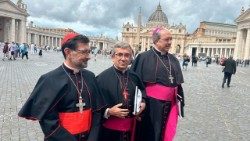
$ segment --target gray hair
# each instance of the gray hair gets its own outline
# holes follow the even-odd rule
[[[115,49],[119,48],[126,49],[130,49],[132,52],[132,56],[133,54],[133,50],[130,45],[131,44],[129,44],[125,42],[117,42],[114,46],[111,52],[111,56],[113,56],[115,53]]]
[[[154,44],[155,44],[160,40],[161,34],[160,36],[160,31],[158,32],[154,32],[152,35],[152,39]]]

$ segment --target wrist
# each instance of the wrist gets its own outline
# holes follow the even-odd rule
[[[110,108],[108,108],[105,110],[104,117],[104,118],[108,119],[110,116],[110,112],[109,114]]]

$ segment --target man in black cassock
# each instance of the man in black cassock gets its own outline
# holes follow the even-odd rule
[[[139,116],[141,112],[145,109],[145,102],[140,103],[140,111],[134,115],[133,113],[136,86],[141,90],[143,99],[145,98],[145,93],[143,84],[138,75],[134,72],[128,69],[128,65],[131,63],[132,55],[132,50],[129,44],[122,42],[115,44],[113,51],[112,60],[114,65],[101,73],[97,77],[97,82],[99,87],[102,92],[105,101],[107,105],[103,116],[104,118],[102,126],[100,141],[133,141],[137,140],[136,137],[136,122],[135,116]]]
[[[170,32],[168,30],[160,28],[156,28],[153,32],[152,39],[153,39],[154,47],[150,50],[139,54],[133,63],[131,69],[135,71],[141,78],[145,86],[147,96],[146,101],[145,118],[142,119],[143,124],[144,128],[143,133],[144,137],[143,141],[169,141],[173,140],[175,133],[177,124],[179,109],[177,104],[180,102],[182,106],[180,114],[183,116],[184,97],[181,85],[184,81],[179,62],[175,56],[169,53],[169,50],[171,46],[172,37]],[[180,99],[177,102],[176,98]]]
[[[82,68],[87,67],[87,63],[90,58],[89,55],[90,51],[89,44],[89,39],[85,36],[74,33],[68,33],[64,38],[62,42],[62,52],[65,58],[65,60],[63,64],[54,70],[45,74],[40,77],[32,93],[20,111],[18,115],[27,119],[34,120],[38,120],[45,136],[43,140],[48,141],[98,141],[99,125],[101,115],[100,111],[103,106],[103,100],[96,83],[95,75],[91,72]]]

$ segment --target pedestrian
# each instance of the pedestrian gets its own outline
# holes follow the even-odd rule
[[[227,60],[226,59],[223,65],[224,66],[225,66],[222,72],[224,72],[224,76],[222,86],[223,89],[224,87],[224,85],[227,81],[227,87],[230,87],[231,79],[232,74],[235,74],[236,72],[236,62],[231,55]]]
[[[34,54],[34,49],[35,45],[32,43],[30,46],[30,50],[31,54]]]
[[[209,63],[210,65],[211,63],[211,59],[208,55],[205,60],[206,66],[207,68]]]
[[[185,70],[183,69],[187,70],[187,67],[190,61],[189,57],[186,55],[183,56],[183,62],[182,64],[183,70]]]
[[[2,60],[4,61],[6,57],[8,59],[9,54],[8,56],[9,52],[9,43],[7,41],[4,45],[3,50],[3,56]]]
[[[39,56],[42,57],[42,49],[39,49]]]
[[[27,60],[28,60],[28,45],[25,43],[24,43],[20,45],[21,55],[22,53],[22,60],[25,55]]]
[[[27,119],[38,120],[45,136],[43,140],[48,141],[98,141],[99,125],[101,115],[100,111],[104,105],[103,100],[96,83],[95,75],[91,72],[85,69],[87,67],[87,63],[90,58],[89,54],[90,52],[89,41],[88,37],[74,33],[69,33],[62,39],[62,52],[65,59],[64,63],[56,69],[45,74],[40,77],[32,93],[20,111],[18,115]]]
[[[13,43],[11,44],[9,49],[11,54],[10,58],[8,59],[11,60],[12,60],[13,57],[13,60],[16,60],[15,53],[16,49],[16,45],[15,42],[11,42]]]

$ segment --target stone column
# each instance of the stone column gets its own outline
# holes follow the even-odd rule
[[[32,40],[31,33],[27,33],[27,44],[31,44]]]
[[[222,58],[223,54],[223,48],[221,48],[221,54],[220,52]]]
[[[228,59],[229,55],[229,49],[226,49],[226,56]]]
[[[15,42],[16,41],[15,36],[16,38],[16,32],[15,34],[16,28],[16,22],[14,21],[16,21],[13,17],[11,20],[10,33],[10,42],[14,42],[13,41]]]
[[[44,41],[45,43],[44,35],[41,36],[42,46],[46,46],[45,45]]]
[[[53,37],[50,37],[50,44],[53,48]]]
[[[54,47],[54,37],[52,37],[51,39],[52,43],[51,41],[52,47]]]
[[[61,47],[62,38],[59,38],[59,43],[58,47]]]
[[[242,30],[238,30],[237,33],[236,41],[234,55],[234,59],[242,59],[242,55],[241,57],[240,55],[242,51],[242,45],[243,39],[242,41],[243,35],[243,31]]]
[[[244,59],[250,59],[250,27],[247,31],[246,43],[244,49],[245,47],[244,54]]]
[[[45,45],[49,46],[47,45],[49,45],[48,40],[48,36],[45,36]]]
[[[37,34],[34,34],[34,37],[33,44],[37,44]]]
[[[147,37],[147,40],[148,46],[147,46],[149,50],[150,48],[150,39],[151,38]]]
[[[58,38],[56,36],[56,47],[58,47],[58,39],[57,41]]]
[[[45,45],[48,46],[48,36],[44,36],[45,41]]]
[[[41,41],[41,37],[40,39],[41,35],[37,34],[36,37],[36,44],[39,45],[40,45],[40,48],[42,46]]]
[[[48,44],[51,48],[51,42],[50,44],[51,39],[50,41],[50,36],[47,36]]]
[[[141,47],[144,52],[146,48],[146,45],[145,47],[146,43],[145,38],[142,37],[142,39],[141,46],[143,47]]]
[[[45,47],[44,46],[44,37],[45,36],[41,35],[41,46]]]
[[[20,35],[19,33],[20,37],[19,35],[20,40],[18,40],[22,43],[26,43],[27,42],[26,39],[26,21],[25,20],[21,20],[20,23]]]
[[[46,46],[46,37],[47,36],[43,35],[43,45]]]

